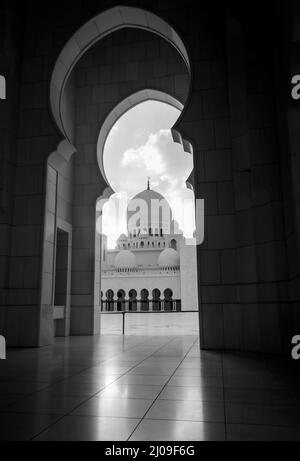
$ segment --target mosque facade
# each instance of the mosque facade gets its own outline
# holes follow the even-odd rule
[[[147,189],[136,195],[130,202],[127,209],[127,234],[120,235],[114,249],[108,249],[106,236],[103,236],[102,246],[101,279],[102,311],[118,311],[122,310],[137,311],[178,311],[197,310],[197,292],[196,249],[194,240],[185,238],[177,223],[174,219],[170,205],[162,195],[150,188],[149,181]]]

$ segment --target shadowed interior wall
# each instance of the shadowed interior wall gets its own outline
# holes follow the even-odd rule
[[[11,227],[14,214],[18,213],[17,223],[20,224],[25,217],[33,221],[40,210],[29,210],[27,198],[23,197],[22,207],[14,207],[14,189],[16,169],[17,152],[18,116],[20,89],[19,85],[20,81],[19,76],[21,65],[21,54],[23,33],[19,33],[21,28],[20,19],[16,2],[2,2],[0,6],[0,74],[4,76],[6,81],[6,100],[1,100],[0,107],[0,334],[7,333],[9,327],[11,331],[17,326],[11,321],[21,303],[20,299],[12,298],[8,289],[9,285],[17,286],[18,282],[16,278],[27,288],[33,287],[37,282],[37,271],[30,276],[26,276],[34,265],[34,258],[29,258],[21,261],[18,273],[11,270],[10,264],[13,259],[17,261],[18,256],[16,248],[13,252],[11,245],[12,238]],[[13,334],[16,339],[21,333],[16,328]],[[20,15],[25,12],[20,6]],[[26,341],[24,336],[22,340]]]
[[[299,53],[300,39],[300,7],[299,2],[293,1],[290,12],[292,20],[291,26],[286,19],[287,25],[285,34],[281,34],[278,38],[278,48],[282,50],[287,42],[289,49],[289,53],[282,53],[282,58],[278,63],[277,71],[279,76],[278,89],[279,121],[281,147],[282,169],[282,174],[284,186],[284,201],[287,251],[289,266],[289,276],[288,291],[289,301],[287,318],[288,328],[292,335],[298,334],[300,322],[300,209],[299,205],[300,199],[300,157],[299,153],[300,127],[300,111],[298,101],[293,101],[288,93],[290,80],[290,76],[299,75],[300,57]]]

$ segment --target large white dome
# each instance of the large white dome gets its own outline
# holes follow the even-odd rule
[[[158,262],[160,267],[166,267],[179,266],[180,262],[180,258],[179,253],[175,250],[171,248],[167,248],[169,249],[166,249],[160,254]]]
[[[127,250],[123,250],[116,255],[115,261],[114,263],[115,267],[120,268],[131,268],[136,267],[136,258],[134,254],[131,251]]]
[[[129,202],[127,212],[127,226],[129,233],[139,229],[148,231],[151,227],[153,233],[157,229],[160,233],[160,229],[164,230],[164,232],[169,233],[171,224],[173,220],[171,207],[165,198],[159,193],[150,189],[148,189],[143,191],[138,194]]]

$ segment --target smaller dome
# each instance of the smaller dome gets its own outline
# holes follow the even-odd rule
[[[122,250],[124,251],[119,252],[116,256],[114,264],[116,268],[132,268],[136,266],[136,260],[135,256],[131,251],[127,250]]]
[[[179,266],[180,262],[180,260],[179,253],[175,250],[171,248],[167,248],[169,249],[166,249],[160,254],[158,262],[160,267],[177,266]]]
[[[125,234],[121,234],[118,239],[117,241],[123,241],[127,240],[127,236]]]

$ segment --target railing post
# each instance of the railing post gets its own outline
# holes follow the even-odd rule
[[[126,313],[127,312],[123,311],[122,315],[123,317],[122,330],[122,334],[124,337],[125,333],[125,317]]]

